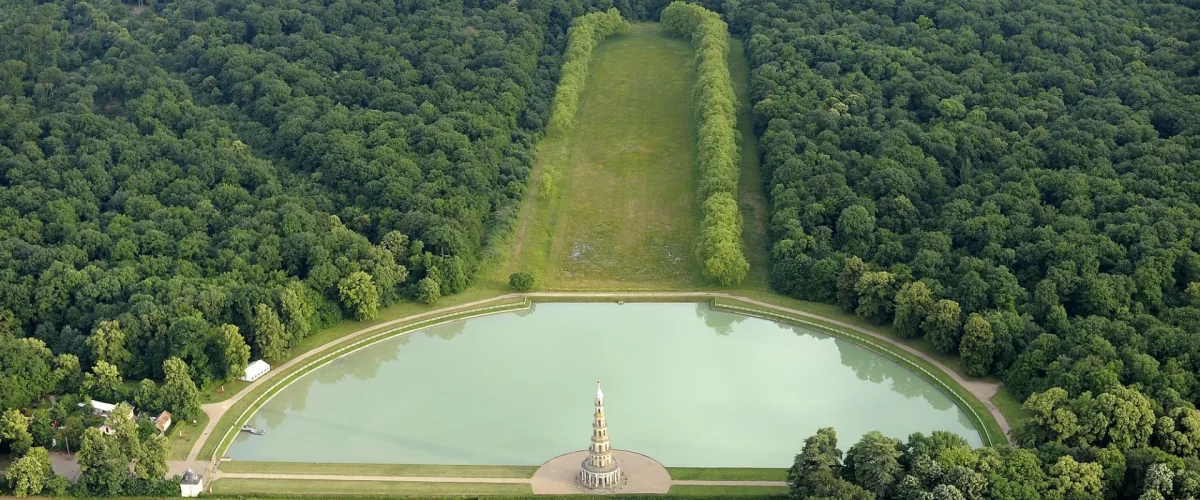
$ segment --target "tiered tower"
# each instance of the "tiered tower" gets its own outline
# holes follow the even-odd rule
[[[579,477],[581,484],[587,489],[604,489],[613,490],[619,488],[623,479],[619,462],[613,458],[611,446],[608,435],[604,411],[603,393],[598,380],[595,398],[595,407],[592,438],[588,458],[582,462]]]

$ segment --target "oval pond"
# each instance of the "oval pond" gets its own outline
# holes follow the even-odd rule
[[[967,416],[943,393],[912,371],[855,344],[799,327],[710,309],[704,303],[542,303],[529,310],[457,321],[397,336],[343,357],[300,378],[267,402],[248,422],[267,431],[263,437],[240,433],[227,453],[234,460],[317,462],[537,465],[557,455],[586,448],[590,435],[595,380],[603,380],[612,446],[649,455],[667,466],[788,467],[806,438],[822,426],[836,427],[841,449],[848,449],[862,434],[875,429],[902,440],[915,431],[953,430],[977,447],[982,440]]]

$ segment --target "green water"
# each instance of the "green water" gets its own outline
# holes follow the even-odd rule
[[[266,403],[249,424],[268,429],[264,437],[241,433],[227,454],[236,460],[339,462],[535,465],[560,454],[586,448],[589,441],[595,381],[603,380],[612,446],[646,454],[669,466],[788,467],[806,437],[825,425],[837,428],[842,450],[874,428],[900,439],[915,431],[950,430],[961,434],[978,447],[980,434],[950,399],[923,379],[892,362],[854,344],[789,325],[712,310],[705,304],[537,304],[533,310],[459,321],[396,337],[342,358],[299,379]]]

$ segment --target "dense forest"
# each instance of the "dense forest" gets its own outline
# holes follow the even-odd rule
[[[199,1],[130,5],[108,1],[10,2],[0,15],[0,61],[0,352],[15,354],[0,370],[0,408],[20,408],[56,388],[40,373],[55,368],[51,355],[23,356],[21,338],[37,339],[56,356],[74,356],[84,372],[104,361],[126,379],[163,378],[162,363],[171,356],[186,361],[197,383],[224,379],[239,348],[227,333],[232,326],[256,356],[274,357],[315,330],[343,317],[368,318],[381,306],[423,292],[426,300],[465,289],[493,239],[505,237],[524,191],[533,145],[547,118],[568,22],[593,6],[563,2],[516,6],[503,2],[221,2]]]
[[[162,487],[122,465],[141,461],[157,470],[162,444],[107,447],[61,407],[19,414],[52,392],[72,403],[91,397],[128,398],[140,408],[195,413],[197,387],[228,378],[254,357],[276,358],[318,329],[344,318],[371,318],[380,307],[408,298],[431,302],[467,288],[480,265],[496,257],[514,223],[538,139],[547,125],[572,18],[613,8],[630,20],[657,20],[668,1],[610,0],[307,0],[51,1],[11,0],[0,13],[0,232],[0,451],[24,454],[25,492],[63,492],[64,484],[44,473],[52,421],[65,421],[68,433],[93,445],[80,494],[138,493]],[[1002,378],[1031,416],[1012,432],[1017,448],[970,449],[957,437],[942,433],[899,441],[871,433],[842,453],[832,430],[822,430],[805,444],[790,473],[796,498],[1180,498],[1200,496],[1200,157],[1200,5],[1194,1],[868,0],[704,0],[744,41],[751,63],[753,109],[771,205],[772,285],[780,293],[839,306],[963,360],[965,372]],[[133,391],[121,381],[147,379]]]
[[[1000,375],[1031,416],[1014,430],[1015,442],[1035,453],[1050,478],[1027,495],[976,488],[914,472],[918,457],[903,455],[891,478],[865,481],[850,454],[813,452],[823,468],[884,498],[1188,498],[1196,497],[1200,422],[1195,406],[1200,399],[1200,183],[1200,13],[1196,2],[868,1],[851,0],[785,1],[744,0],[723,5],[732,29],[745,36],[752,65],[751,89],[770,202],[774,288],[795,297],[838,304],[905,337],[924,339],[940,352],[959,354],[969,375]],[[1025,454],[959,453],[945,462],[936,452],[924,453],[950,474],[954,465],[984,477]],[[906,446],[871,442],[855,446],[893,454]],[[919,484],[903,484],[905,473],[915,474]]]

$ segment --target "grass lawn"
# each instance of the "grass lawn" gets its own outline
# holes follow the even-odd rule
[[[409,482],[391,481],[340,481],[285,479],[255,479],[221,478],[211,484],[214,494],[253,494],[350,495],[377,494],[394,495],[532,495],[532,487],[528,484]]]
[[[782,498],[787,496],[788,487],[784,486],[724,486],[672,485],[668,492],[668,496],[701,497],[729,497]]]
[[[178,419],[169,430],[167,436],[171,443],[171,447],[168,460],[186,460],[196,441],[209,421],[208,415],[202,412],[193,425],[191,421],[184,422]]]
[[[991,402],[1005,417],[1008,422],[1015,427],[1016,423],[1024,420],[1029,417],[1029,412],[1022,408],[1022,402],[1010,391],[1003,387],[996,395],[991,398]]]
[[[534,274],[541,289],[694,287],[701,284],[693,245],[698,235],[695,164],[695,122],[692,108],[693,52],[684,40],[667,37],[656,23],[637,23],[628,33],[605,40],[595,51],[587,84],[581,97],[576,126],[565,133],[551,133],[542,142],[532,179],[548,170],[558,172],[557,190],[547,198],[532,188],[524,205],[509,263],[500,270],[503,276],[522,270]]]
[[[668,467],[667,471],[673,480],[697,480],[720,481],[783,481],[787,479],[788,469],[784,468],[704,468],[682,467]]]
[[[263,473],[352,475],[389,476],[444,477],[516,478],[531,478],[538,467],[534,466],[450,465],[386,464],[293,463],[286,462],[230,461],[219,465],[222,472]]]
[[[769,280],[769,243],[767,235],[767,222],[769,211],[759,157],[757,139],[754,134],[752,109],[749,93],[750,74],[742,40],[737,38],[731,38],[728,64],[734,88],[739,104],[737,119],[738,145],[740,154],[739,165],[740,169],[738,194],[739,210],[743,218],[743,242],[745,255],[750,265],[750,271],[741,286],[745,288],[767,289]]]

